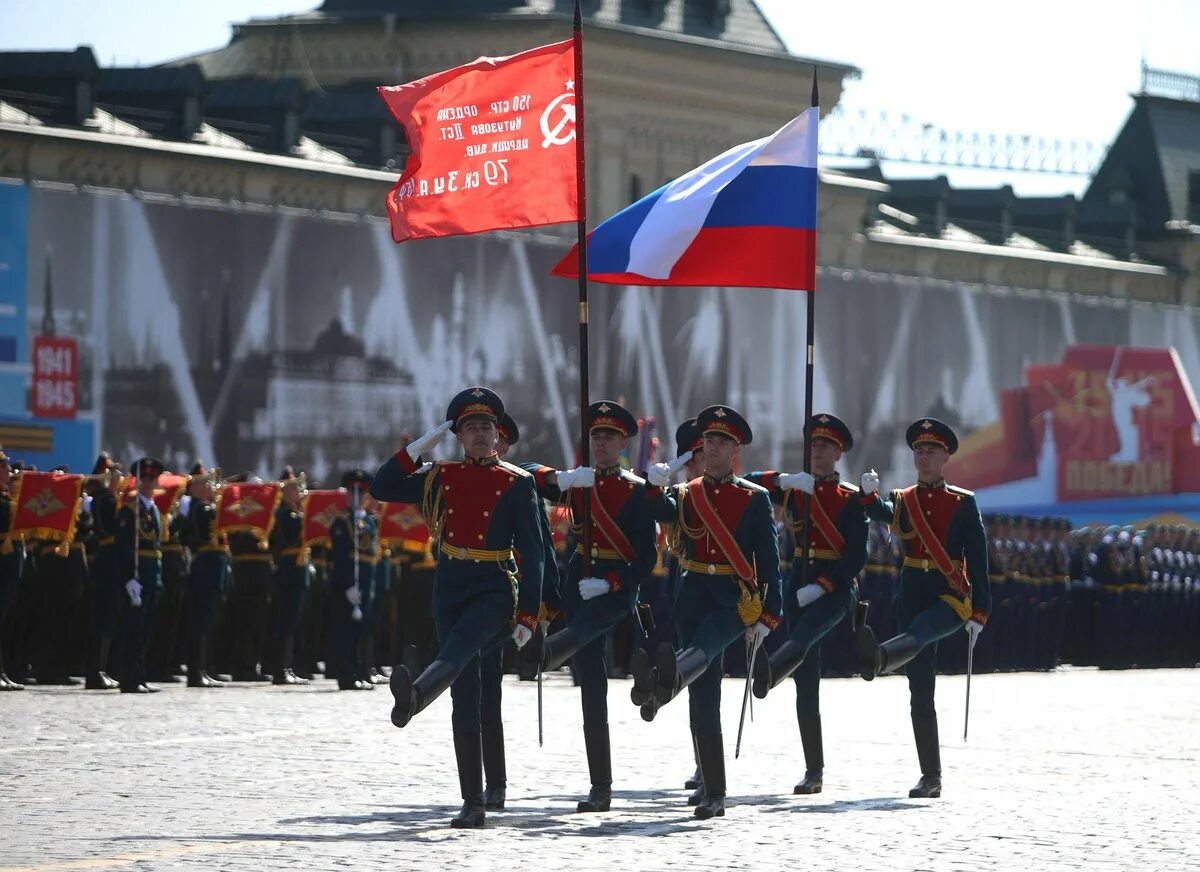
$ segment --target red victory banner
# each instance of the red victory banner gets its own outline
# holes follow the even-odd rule
[[[221,490],[217,509],[216,534],[249,533],[265,544],[274,525],[274,514],[281,497],[280,488],[276,482],[264,483],[238,483],[225,485]]]
[[[302,528],[302,547],[309,548],[315,546],[330,547],[330,527],[335,518],[344,513],[348,507],[348,495],[344,489],[336,490],[314,490],[307,493],[302,502],[303,523]]]
[[[494,230],[578,221],[574,39],[499,58],[485,58],[402,85],[379,87],[379,93],[405,131],[412,152],[401,177],[386,199],[393,240],[459,235]]]
[[[50,418],[75,418],[78,404],[78,349],[76,339],[68,337],[35,336],[33,342],[33,378],[30,404],[32,413],[35,417]]]
[[[400,547],[407,553],[422,556],[428,555],[430,550],[430,535],[423,516],[415,504],[383,503],[380,514],[379,535],[381,544],[387,547]]]
[[[13,504],[14,512],[10,528],[10,536],[22,535],[28,538],[61,542],[60,556],[65,556],[65,549],[74,539],[81,500],[83,477],[78,474],[23,472],[16,480]]]

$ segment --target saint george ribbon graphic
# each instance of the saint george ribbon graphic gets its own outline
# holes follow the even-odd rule
[[[385,200],[395,242],[416,238],[448,236],[576,221],[578,216],[574,50],[574,39],[499,58],[485,58],[402,85],[379,87],[379,94],[404,129],[411,152],[402,175]]]

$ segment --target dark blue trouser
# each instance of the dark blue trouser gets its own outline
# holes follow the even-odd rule
[[[97,637],[113,637],[116,633],[122,605],[122,599],[126,597],[123,585],[128,580],[119,578],[116,556],[113,546],[99,546],[91,568],[93,593],[93,629]]]
[[[121,638],[120,651],[120,682],[123,687],[134,687],[146,683],[146,655],[154,623],[160,586],[158,579],[154,577],[146,578],[150,573],[142,572],[140,577],[147,580],[142,582],[141,603],[140,607],[133,607],[127,594],[122,590]]]
[[[909,684],[911,713],[914,717],[936,718],[936,710],[934,701],[937,664],[937,641],[962,628],[966,622],[939,596],[950,592],[944,577],[937,570],[929,571],[906,567],[902,573],[900,594],[897,600],[897,618],[901,632],[913,635],[918,641],[920,652],[905,666]]]
[[[821,674],[821,639],[851,613],[855,600],[854,585],[842,585],[827,593],[805,608],[799,608],[795,598],[796,583],[794,577],[786,598],[787,638],[807,651],[804,660],[793,675],[797,691],[797,717],[819,714],[819,685]],[[815,579],[816,575],[810,570],[810,578]]]
[[[747,629],[736,610],[740,594],[736,581],[728,576],[709,576],[685,571],[681,579],[681,588],[676,604],[676,623],[682,649],[699,648],[707,655],[709,665],[705,672],[689,686],[689,711],[691,728],[694,733],[720,732],[721,681],[723,676],[722,651]]]
[[[307,584],[281,583],[277,577],[272,598],[276,610],[275,617],[275,630],[278,637],[294,636],[299,630],[308,591]]]
[[[494,730],[502,726],[502,687],[504,647],[503,640],[492,649],[479,653],[480,675],[481,725],[484,730]]]
[[[578,584],[582,574],[582,565],[578,557],[573,557],[568,570],[568,577],[562,593],[567,617],[567,627],[577,634],[582,644],[574,656],[572,664],[580,689],[584,726],[601,726],[608,723],[607,695],[608,669],[606,638],[609,632],[619,625],[635,608],[638,595],[638,587],[624,589],[585,600],[580,596]],[[592,565],[593,576],[602,577],[618,564],[607,561],[600,561]]]
[[[514,608],[514,593],[509,579],[498,572],[484,576],[461,576],[441,572],[440,567],[434,590],[434,611],[441,647],[437,658],[451,664],[459,673],[451,688],[453,729],[456,734],[480,732],[482,720],[481,652],[494,647],[510,630]]]

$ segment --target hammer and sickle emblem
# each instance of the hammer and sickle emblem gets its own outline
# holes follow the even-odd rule
[[[546,149],[553,145],[566,145],[576,138],[575,124],[576,118],[575,93],[569,92],[556,97],[547,107],[542,114],[540,121],[540,125],[543,136],[542,148]],[[555,110],[559,110],[552,127],[551,123],[551,117]]]

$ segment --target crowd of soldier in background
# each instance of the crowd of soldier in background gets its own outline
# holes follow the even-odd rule
[[[390,665],[404,662],[416,675],[438,650],[431,612],[434,561],[424,524],[415,507],[388,507],[359,492],[367,474],[357,471],[342,478],[353,494],[353,568],[350,580],[336,581],[329,546],[302,549],[280,531],[268,540],[234,532],[219,544],[229,563],[216,589],[204,590],[196,579],[215,539],[197,535],[184,510],[167,519],[161,550],[161,592],[144,640],[147,682],[213,687],[224,681],[295,684],[323,675],[343,689],[367,689],[386,680]],[[987,633],[977,642],[975,671],[1051,670],[1062,664],[1108,668],[1193,666],[1200,662],[1200,530],[1184,526],[1072,528],[1067,519],[987,516],[993,605]],[[5,553],[4,609],[0,609],[0,650],[8,675],[6,689],[27,683],[113,689],[120,662],[122,604],[106,594],[104,549],[113,535],[92,511],[84,510],[70,544],[26,538],[23,549]],[[643,607],[608,636],[611,677],[625,677],[629,652],[671,637],[672,574],[666,557],[642,591]],[[873,604],[866,617],[879,639],[896,633],[893,603],[899,583],[900,547],[886,526],[871,524],[870,557],[859,581],[861,598]],[[828,677],[858,674],[852,633],[848,624],[826,637],[822,663]],[[938,656],[942,672],[962,672],[966,666],[966,636],[945,639]],[[409,531],[402,542],[381,540],[379,515],[390,510],[405,511]],[[726,671],[744,676],[744,652],[735,643],[726,654]],[[300,549],[312,568],[300,573],[282,571],[296,563]],[[572,543],[556,528],[556,549],[561,557]],[[95,494],[108,485],[89,481],[84,490]],[[506,656],[507,671],[518,671],[517,657]],[[780,553],[793,554],[793,543],[786,541]],[[344,633],[352,614],[356,633]],[[359,589],[348,603],[347,584]],[[202,475],[187,488],[204,487]],[[780,537],[792,535],[781,522]]]

